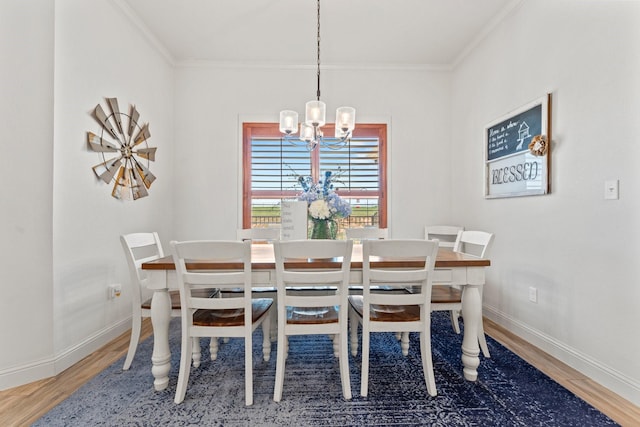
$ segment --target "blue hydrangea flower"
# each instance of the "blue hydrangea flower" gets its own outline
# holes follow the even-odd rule
[[[333,179],[333,175],[331,171],[324,172],[324,179],[314,183],[310,176],[304,177],[298,177],[298,181],[302,187],[302,191],[298,198],[301,201],[305,201],[309,207],[314,202],[318,200],[323,200],[326,204],[329,216],[327,217],[327,212],[323,210],[323,218],[316,219],[334,219],[340,217],[345,217],[351,215],[351,204],[346,200],[340,197],[334,188]],[[314,216],[310,210],[309,213],[313,218]],[[313,209],[317,214],[318,209]],[[320,205],[315,204],[316,208]]]

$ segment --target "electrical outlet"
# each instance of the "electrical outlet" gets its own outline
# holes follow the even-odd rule
[[[537,303],[537,288],[533,287],[529,287],[529,301],[535,303]]]
[[[114,299],[121,296],[121,285],[119,284],[113,284],[108,286],[108,293],[109,299]]]

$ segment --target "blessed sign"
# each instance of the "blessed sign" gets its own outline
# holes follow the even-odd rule
[[[549,192],[549,158],[550,126],[550,94],[503,116],[488,125],[485,130],[485,151],[486,174],[485,198],[493,198],[545,194]]]

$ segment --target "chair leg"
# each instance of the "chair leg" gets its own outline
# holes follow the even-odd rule
[[[359,318],[351,306],[349,309],[350,335],[351,353],[353,357],[357,356],[358,350],[358,334],[357,336],[359,322]]]
[[[253,354],[252,345],[252,335],[250,330],[245,337],[245,403],[247,407],[253,404],[253,378],[252,369],[253,363],[252,358]]]
[[[196,369],[200,366],[201,362],[201,354],[200,341],[199,337],[193,337],[192,340],[192,355],[193,365]]]
[[[276,371],[275,378],[274,395],[273,400],[276,402],[280,402],[282,398],[283,389],[284,373],[286,357],[286,337],[283,330],[281,330],[285,325],[278,325],[278,346],[276,358]]]
[[[176,392],[174,400],[175,404],[181,403],[184,399],[189,378],[192,352],[193,340],[187,336],[187,331],[186,327],[182,329],[181,352],[179,372],[178,380],[176,388]]]
[[[352,394],[350,380],[350,375],[348,355],[348,346],[347,325],[345,324],[339,336],[339,351],[340,355],[339,358],[341,378],[341,382],[343,391],[343,395],[346,400],[352,399]]]
[[[369,365],[369,358],[370,342],[369,329],[363,322],[362,335],[362,356],[361,379],[361,396],[366,397],[368,393],[368,387]]]
[[[485,358],[490,358],[490,355],[485,336],[482,317],[481,315],[478,330],[478,337],[479,345],[483,354]],[[480,287],[480,297],[482,302],[483,296],[483,287]]]
[[[457,310],[451,310],[450,312],[450,316],[451,322],[453,329],[456,334],[460,334],[460,330],[459,321],[460,312]]]
[[[284,341],[284,356],[286,360],[288,357],[289,344],[289,340],[288,336],[285,336]]]
[[[401,347],[403,356],[408,356],[409,348],[409,332],[402,332],[401,335]]]
[[[211,337],[210,346],[210,357],[212,361],[216,360],[217,359],[218,345],[218,337]]]
[[[435,382],[435,377],[433,367],[431,347],[430,334],[423,332],[420,333],[421,355],[425,382],[429,396],[436,396],[437,392]]]
[[[487,345],[486,338],[484,331],[482,319],[481,321],[478,328],[478,337],[479,345],[483,354],[485,358],[491,358],[490,353]]]
[[[335,358],[339,358],[341,356],[340,351],[341,342],[342,338],[339,333],[335,335],[331,336],[333,347],[333,353]]]
[[[263,335],[263,357],[264,361],[270,361],[271,345],[271,318],[269,312],[263,321],[261,326]]]
[[[130,341],[129,347],[125,361],[123,366],[123,370],[128,370],[130,367],[136,352],[139,341],[141,330],[141,317],[134,314],[132,318],[132,325]]]
[[[270,339],[273,343],[277,341],[277,322],[278,322],[276,306],[275,305],[275,299],[274,301],[274,305],[270,311]]]

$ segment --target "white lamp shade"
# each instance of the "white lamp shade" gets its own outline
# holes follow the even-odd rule
[[[302,123],[300,127],[300,139],[304,141],[309,142],[313,140],[315,135],[314,134],[314,128],[313,126],[306,123]]]
[[[326,121],[326,106],[324,102],[320,101],[310,101],[306,103],[305,112],[306,114],[305,123],[316,127],[320,127],[325,125]]]
[[[279,126],[280,132],[288,135],[291,134],[295,134],[298,130],[298,114],[296,111],[288,110],[284,110],[280,112],[280,119]]]
[[[355,127],[355,109],[351,107],[339,107],[336,111],[336,122],[335,126],[336,134],[336,138],[339,135],[344,136],[353,131]]]

